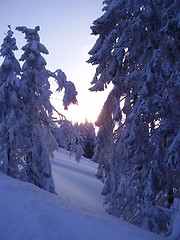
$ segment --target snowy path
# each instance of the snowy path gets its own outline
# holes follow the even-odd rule
[[[125,222],[106,214],[102,206],[103,199],[100,194],[103,185],[93,176],[96,172],[96,165],[86,159],[82,159],[78,165],[73,158],[69,159],[68,153],[61,149],[55,155],[53,162],[53,173],[55,181],[56,190],[59,194],[59,196],[48,193],[31,184],[22,182],[11,178],[0,172],[0,240],[19,240],[23,239],[28,240],[110,240],[159,240],[164,238]]]
[[[101,194],[102,189],[103,185],[98,179],[96,179],[95,175],[97,171],[97,164],[90,161],[83,157],[81,159],[79,163],[76,162],[73,157],[69,157],[69,152],[62,150],[58,152],[55,152],[55,156],[52,162],[52,166],[53,176],[55,183],[56,191],[60,198],[62,198],[66,201],[68,205],[81,212],[87,214],[99,216],[108,216],[103,207],[103,198]]]

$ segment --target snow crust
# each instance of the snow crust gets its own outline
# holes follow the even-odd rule
[[[53,174],[57,195],[54,195],[42,190],[31,184],[22,182],[11,178],[0,172],[0,191],[1,195],[0,200],[0,240],[17,240],[21,239],[32,240],[93,240],[99,239],[108,240],[117,240],[122,239],[134,240],[138,239],[145,240],[150,240],[163,239],[162,237],[115,218],[107,214],[103,208],[103,200],[101,195],[102,185],[100,181],[95,178],[95,174],[97,170],[97,165],[84,158],[78,164],[72,155],[69,159],[69,153],[61,149],[55,153],[55,157],[52,163]]]

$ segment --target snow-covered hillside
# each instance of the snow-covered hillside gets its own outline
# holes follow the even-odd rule
[[[164,239],[159,236],[132,225],[108,215],[103,208],[103,200],[101,195],[102,185],[95,177],[97,165],[84,158],[81,159],[80,163],[75,162],[73,157],[69,158],[69,153],[61,149],[55,153],[55,157],[52,162],[53,166],[53,173],[57,195],[53,195],[38,188],[33,185],[15,180],[7,176],[0,172],[0,240],[18,240],[22,239],[29,240],[97,240],[101,239],[106,240],[121,240],[126,239],[131,240],[147,240]]]
[[[55,157],[52,162],[52,166],[54,181],[55,181],[56,191],[61,198],[63,198],[66,203],[74,209],[76,209],[81,212],[87,214],[101,216],[105,214],[106,216],[103,206],[103,199],[101,193],[102,187],[103,187],[102,183],[95,178],[95,175],[97,171],[97,164],[90,161],[82,156],[79,163],[76,162],[73,156],[70,156],[69,152],[65,151],[66,150],[61,149],[61,151],[55,153]]]

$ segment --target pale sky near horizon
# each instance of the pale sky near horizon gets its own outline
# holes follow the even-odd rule
[[[86,63],[89,57],[88,53],[94,45],[96,38],[91,35],[90,25],[91,27],[93,22],[103,14],[102,10],[103,6],[102,4],[103,0],[69,0],[64,1],[58,0],[45,1],[41,0],[18,0],[14,1],[8,0],[4,1],[0,0],[0,7],[1,11],[0,18],[1,25],[0,34],[0,45],[1,45],[8,29],[7,25],[11,25],[19,49],[25,44],[24,35],[21,33],[15,30],[16,26],[26,26],[30,28],[33,28],[38,25],[40,26],[40,33],[41,43],[45,45],[49,52],[49,55],[44,56],[47,62],[47,69],[54,71],[60,69],[65,72],[68,81],[72,81],[75,85],[78,92],[78,106],[70,106],[69,111],[64,111],[60,100],[62,100],[62,96],[56,93],[52,97],[52,103],[57,109],[60,112],[66,116],[68,120],[77,121],[84,121],[86,118],[90,121],[94,122],[99,114],[105,100],[107,94],[100,92],[96,93],[92,93],[88,90],[96,69],[90,64]],[[23,52],[19,50],[14,53],[18,59]],[[53,83],[52,86],[52,90],[54,91],[56,87]]]

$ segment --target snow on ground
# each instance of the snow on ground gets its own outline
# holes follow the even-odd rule
[[[83,212],[93,215],[99,215],[97,216],[107,215],[104,210],[103,205],[103,198],[101,194],[102,189],[103,185],[100,181],[96,179],[95,175],[97,172],[97,164],[83,157],[82,156],[79,164],[74,160],[73,156],[70,156],[69,152],[65,151],[66,150],[61,149],[61,151],[55,153],[55,157],[52,162],[53,178],[54,178],[56,191],[60,197],[64,199],[70,206]]]
[[[95,177],[97,165],[82,157],[81,163],[76,163],[73,157],[69,159],[69,153],[61,149],[55,153],[55,157],[53,161],[53,174],[58,195],[53,195],[42,190],[33,185],[15,180],[7,176],[0,172],[0,240],[19,240],[23,239],[28,240],[97,240],[101,239],[106,240],[148,240],[165,239],[157,235],[120,220],[109,215],[104,210],[102,204],[103,200],[100,194],[102,188],[102,184]]]

